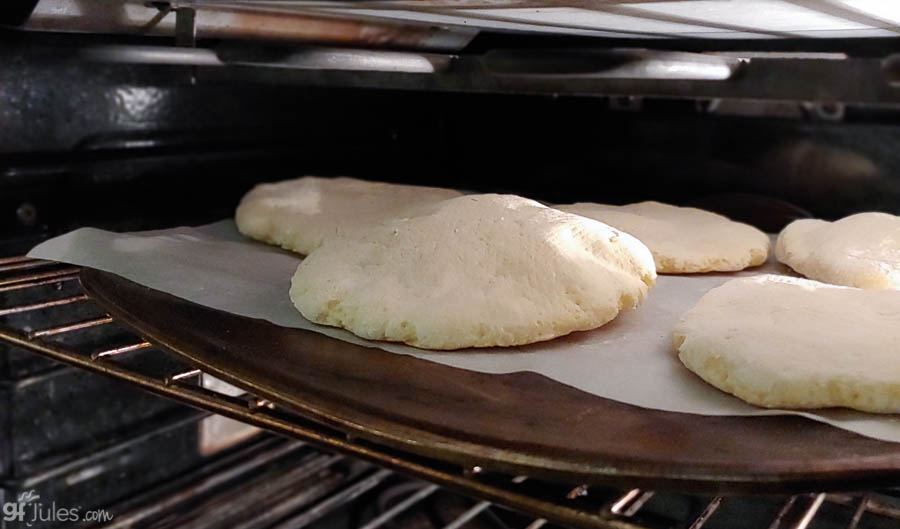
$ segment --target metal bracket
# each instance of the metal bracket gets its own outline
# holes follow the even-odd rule
[[[175,25],[175,41],[177,46],[190,47],[196,47],[196,9],[192,7],[179,5],[179,1],[149,1],[144,3],[145,6],[155,8],[160,12],[156,19],[161,18],[174,11],[176,16]]]
[[[0,3],[0,25],[18,26],[23,24],[27,21],[39,0],[5,0]]]
[[[196,47],[196,10],[191,7],[175,7],[176,20],[175,29],[175,38],[177,46],[192,47]]]

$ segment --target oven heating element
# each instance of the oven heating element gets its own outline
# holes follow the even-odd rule
[[[742,520],[742,526],[769,529],[820,527],[870,528],[895,527],[900,523],[900,489],[847,493],[811,493],[786,496],[706,496],[639,489],[622,490],[598,485],[561,484],[485,471],[477,466],[467,468],[378,445],[286,411],[268,401],[249,394],[235,397],[206,388],[198,383],[204,372],[190,367],[160,375],[147,369],[146,355],[168,355],[136,335],[130,343],[100,350],[88,350],[58,342],[59,338],[93,327],[121,327],[111,316],[105,315],[77,321],[64,320],[35,330],[0,323],[0,340],[60,362],[115,378],[191,406],[228,417],[301,441],[281,446],[272,453],[282,453],[306,443],[341,455],[321,454],[295,471],[309,476],[347,456],[373,463],[378,466],[312,506],[296,513],[284,512],[285,519],[274,526],[282,529],[304,527],[382,484],[396,472],[432,483],[414,487],[406,498],[361,524],[360,529],[379,529],[437,492],[447,489],[480,499],[443,528],[458,529],[491,509],[507,509],[528,515],[530,521],[519,529],[538,529],[545,525],[610,529],[715,528],[725,520],[734,520],[725,511],[760,512],[759,525],[746,525],[750,520]],[[52,292],[43,299],[12,306],[0,306],[0,317],[92,302],[85,292],[52,298],[53,286],[79,281],[80,268],[23,257],[0,258],[0,300],[10,292],[47,287]],[[146,510],[131,510],[127,520],[139,519]]]

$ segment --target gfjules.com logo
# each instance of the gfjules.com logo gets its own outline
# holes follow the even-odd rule
[[[62,507],[57,505],[55,501],[48,505],[40,501],[40,496],[32,490],[23,492],[19,496],[18,501],[4,503],[2,507],[2,518],[4,527],[28,527],[61,523],[90,522],[108,522],[113,520],[113,514],[103,509],[85,510],[79,507]]]

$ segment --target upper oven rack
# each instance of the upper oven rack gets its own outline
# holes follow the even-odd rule
[[[605,487],[545,482],[524,476],[512,476],[483,471],[479,466],[464,468],[442,461],[411,454],[363,440],[289,412],[253,395],[233,396],[195,384],[203,371],[191,368],[160,375],[121,360],[135,354],[168,354],[136,335],[128,344],[96,350],[59,343],[56,339],[72,335],[84,329],[119,325],[109,314],[78,321],[62,321],[36,329],[21,328],[6,323],[0,324],[0,340],[55,360],[130,383],[157,394],[321,447],[375,463],[385,468],[418,477],[477,498],[481,500],[444,529],[457,529],[494,504],[534,516],[534,520],[524,529],[538,529],[547,522],[586,529],[659,529],[677,524],[692,529],[703,528],[726,503],[740,498],[717,496],[689,496],[691,508],[684,519],[672,520],[647,511],[646,505],[653,499],[673,494],[641,489],[622,490]],[[849,529],[868,526],[864,522],[879,519],[900,522],[900,489],[877,491],[828,494],[815,492],[781,497],[777,514],[760,529],[806,528],[826,505],[846,509]],[[8,293],[79,280],[79,268],[25,257],[0,258],[0,301]],[[1,317],[92,302],[88,296],[82,292],[61,298],[50,295],[20,304],[0,307]],[[366,525],[364,529],[376,529],[435,490],[428,487]]]
[[[42,0],[24,25],[23,29],[168,36],[157,45],[67,46],[75,62],[183,66],[191,83],[250,82],[315,86],[461,92],[610,96],[616,109],[638,110],[641,98],[694,100],[701,114],[760,114],[760,105],[781,104],[779,113],[838,121],[843,118],[842,105],[900,108],[900,54],[894,54],[900,33],[900,11],[867,11],[850,1],[762,0],[758,10],[749,9],[754,3],[698,1],[645,2],[562,0],[221,0],[121,1],[121,16],[109,17],[107,2],[85,5],[59,0]],[[577,21],[578,12],[609,14],[610,25],[592,30],[600,39],[578,41],[580,48],[555,45],[559,41],[533,40],[509,28],[479,25],[479,21],[502,22],[510,8],[550,18],[544,24],[574,31],[578,25],[558,18],[547,10],[570,10]],[[508,38],[482,52],[466,47],[479,31],[504,33]],[[822,42],[793,27],[837,27],[826,48],[809,43]],[[321,21],[336,16],[362,25],[334,26]],[[662,31],[666,24],[697,28],[700,33]],[[780,19],[784,29],[756,27],[770,18]],[[856,38],[859,28],[871,28],[879,39]],[[733,31],[731,38],[698,38],[716,31]],[[809,14],[809,22],[794,22],[793,8]],[[732,16],[723,5],[745,5]],[[721,101],[751,103],[735,110]],[[271,48],[273,33],[281,36],[273,40],[292,46]],[[321,47],[323,43],[341,43],[341,49]],[[419,19],[421,13],[450,18]],[[239,36],[226,33],[242,26]],[[376,49],[387,46],[408,51]],[[641,30],[643,22],[657,24]]]
[[[258,13],[272,13],[343,16],[463,25],[477,28],[572,33],[621,38],[803,38],[819,35],[861,37],[900,37],[900,21],[894,11],[841,0],[768,0],[753,2],[756,8],[742,9],[738,6],[723,7],[695,0],[672,0],[661,6],[654,6],[632,0],[605,0],[590,2],[579,0],[238,0],[170,0],[151,3],[161,10],[240,9]],[[555,10],[572,10],[572,16],[547,16]],[[516,10],[532,10],[534,14],[524,13]],[[136,4],[145,2],[138,0],[125,0]]]

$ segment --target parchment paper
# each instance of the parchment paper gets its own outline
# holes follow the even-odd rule
[[[202,227],[124,234],[84,228],[39,244],[28,256],[105,270],[143,285],[209,307],[244,316],[263,319],[282,326],[312,330],[344,341],[371,346],[460,368],[489,373],[532,371],[595,395],[647,408],[707,415],[761,415],[790,414],[801,415],[877,439],[900,442],[900,417],[843,410],[826,410],[813,413],[760,409],[711,387],[682,366],[672,350],[670,331],[682,313],[693,306],[705,292],[735,277],[785,271],[775,263],[736,274],[710,274],[660,277],[645,302],[638,309],[620,314],[613,322],[593,331],[581,332],[546,342],[516,348],[472,349],[456,352],[432,352],[394,343],[365,341],[344,330],[317,325],[305,320],[291,304],[288,293],[291,278],[302,257],[242,237],[230,219]]]

